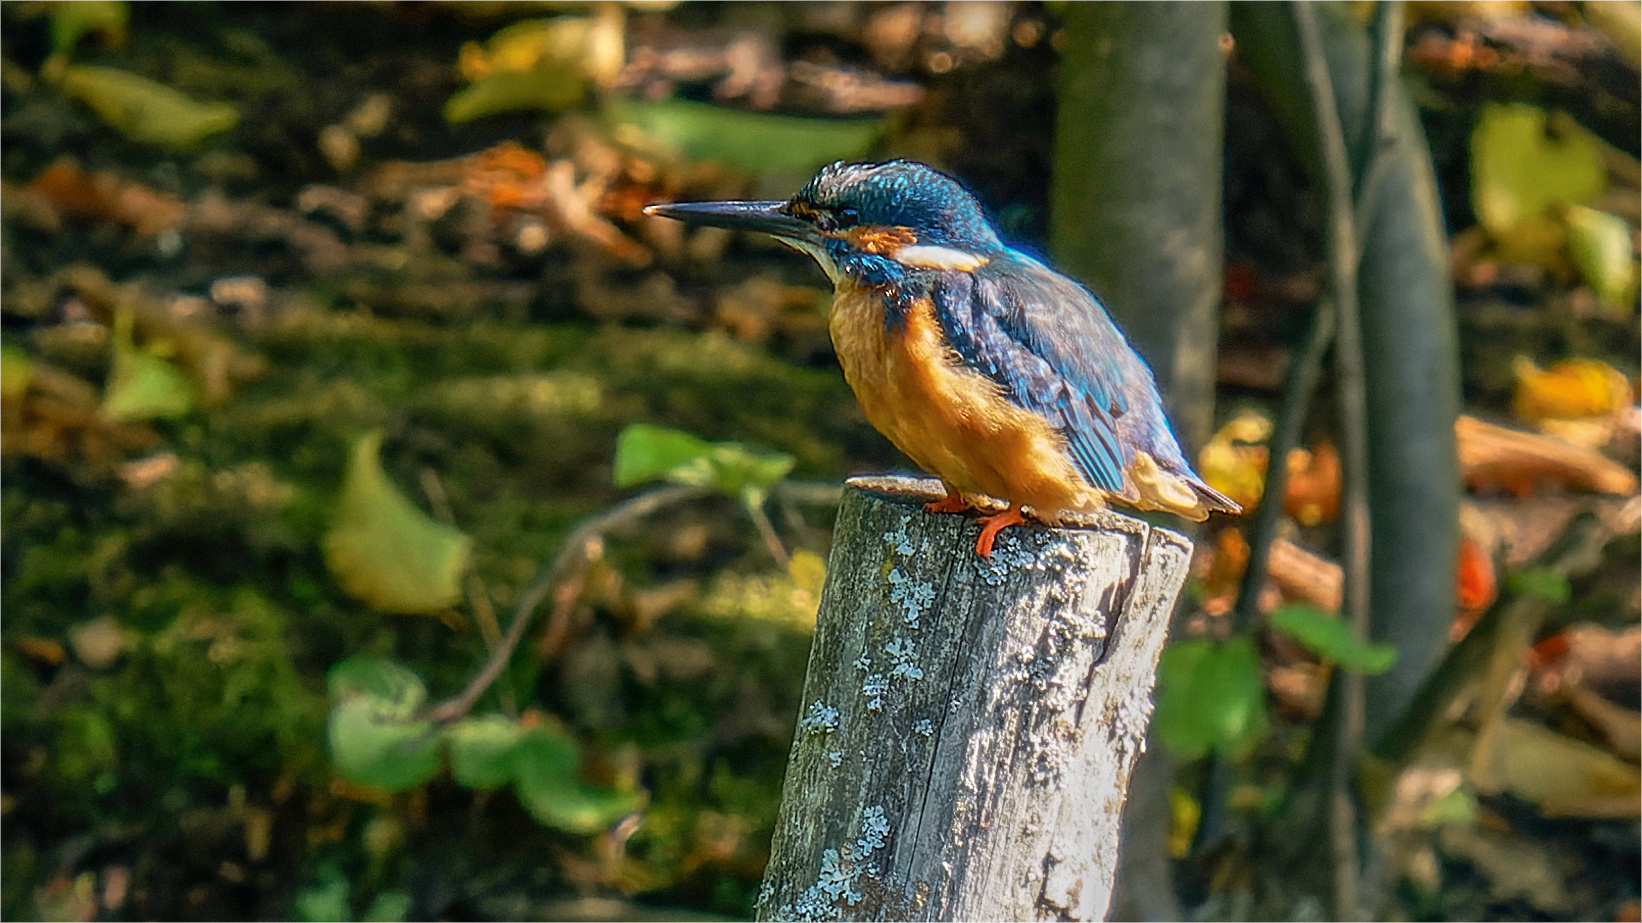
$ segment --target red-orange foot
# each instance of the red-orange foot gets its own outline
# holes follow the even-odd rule
[[[980,521],[982,529],[976,544],[976,553],[983,558],[990,558],[996,537],[1005,527],[1026,523],[1022,512],[1021,504],[1015,503],[1003,512],[984,517]]]
[[[924,508],[927,513],[964,513],[970,508],[957,491],[949,489],[945,497],[941,500],[927,503]]]

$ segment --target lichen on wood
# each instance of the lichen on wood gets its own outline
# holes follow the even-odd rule
[[[1186,574],[1191,545],[1181,536],[1108,511],[1090,515],[1060,528],[1018,527],[1003,532],[989,560],[975,555],[976,519],[923,512],[922,504],[941,495],[936,482],[878,478],[851,480],[839,518],[803,696],[807,710],[793,743],[769,868],[758,900],[759,919],[1096,919],[1104,916],[1110,898],[1121,812],[1130,771],[1143,746],[1155,671],[1173,605]]]

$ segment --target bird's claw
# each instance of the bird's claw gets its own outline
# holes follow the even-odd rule
[[[984,517],[980,521],[982,528],[976,544],[976,551],[979,557],[990,558],[996,537],[1005,527],[1026,523],[1019,504],[1013,504],[1005,511]]]
[[[957,492],[950,490],[943,499],[926,503],[924,507],[926,512],[938,514],[947,513],[963,513],[968,511],[969,506]]]

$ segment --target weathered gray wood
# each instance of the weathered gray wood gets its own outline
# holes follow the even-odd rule
[[[1100,512],[1066,528],[1012,527],[1001,534],[989,561],[975,555],[975,517],[926,514],[921,504],[941,496],[938,482],[858,478],[849,482],[838,520],[772,852],[758,904],[759,919],[842,920],[1090,920],[1103,918],[1109,904],[1125,790],[1149,722],[1154,674],[1174,602],[1186,575],[1191,546],[1183,537],[1122,515]]]

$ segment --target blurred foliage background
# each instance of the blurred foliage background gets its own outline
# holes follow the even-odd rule
[[[698,919],[748,917],[767,855],[841,478],[908,465],[863,419],[830,354],[821,274],[775,244],[642,216],[654,200],[785,196],[832,160],[909,156],[950,170],[976,190],[1011,243],[1043,254],[1057,213],[1056,248],[1112,291],[1129,291],[1077,246],[1103,205],[1055,162],[1056,138],[1110,83],[1078,84],[1107,29],[1134,28],[1137,49],[1164,27],[1034,2],[150,4],[0,3],[0,526],[1,914],[8,918]],[[1322,302],[1335,303],[1325,177],[1273,24],[1211,4],[1208,102],[1189,111],[1222,177],[1205,176],[1225,222],[1208,221],[1194,327],[1151,324],[1136,340],[1177,381],[1205,476],[1253,511],[1275,484],[1265,530],[1251,516],[1209,524],[1162,672],[1155,736],[1172,759],[1153,775],[1158,824],[1135,824],[1125,844],[1129,880],[1201,918],[1348,915],[1273,861],[1335,714],[1324,707],[1331,676],[1409,672],[1375,734],[1349,753],[1367,873],[1354,907],[1387,918],[1637,918],[1639,655],[1637,484],[1638,15],[1635,3],[1409,3],[1392,32],[1373,3],[1321,9],[1343,114],[1352,103],[1350,44],[1388,35],[1410,119],[1399,168],[1429,186],[1438,296],[1413,316],[1456,335],[1451,371],[1464,404],[1444,456],[1466,491],[1456,510],[1431,507],[1444,548],[1417,570],[1445,601],[1417,610],[1418,630],[1342,621],[1340,418],[1328,400],[1292,402]],[[1370,335],[1381,289],[1407,278],[1375,265],[1371,232],[1360,283]],[[1371,334],[1369,420],[1381,442],[1412,439],[1378,420]],[[1449,420],[1414,394],[1408,418]]]

